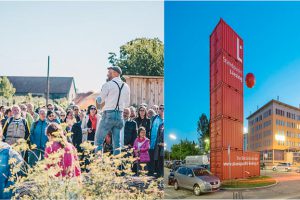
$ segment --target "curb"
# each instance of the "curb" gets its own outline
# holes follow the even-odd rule
[[[278,183],[277,179],[276,182],[273,184],[265,186],[260,187],[246,188],[221,188],[220,190],[234,191],[235,190],[247,190],[262,189],[269,188],[277,185]]]

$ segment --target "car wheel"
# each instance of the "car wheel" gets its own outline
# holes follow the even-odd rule
[[[194,195],[199,196],[200,196],[201,192],[201,190],[198,184],[196,184],[193,189]]]
[[[179,190],[179,186],[177,180],[175,180],[174,183],[174,188],[175,190]]]
[[[273,171],[276,171],[276,169],[277,168],[273,167]]]

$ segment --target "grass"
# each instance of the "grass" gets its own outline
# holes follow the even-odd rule
[[[221,187],[224,188],[248,188],[261,187],[271,185],[277,182],[276,181],[276,180],[268,176],[261,176],[257,177],[253,177],[245,179],[239,179],[223,181]]]

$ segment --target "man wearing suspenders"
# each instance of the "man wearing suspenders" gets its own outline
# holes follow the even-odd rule
[[[97,103],[102,104],[104,103],[102,119],[101,118],[100,126],[97,130],[95,137],[95,145],[97,146],[96,151],[102,151],[104,141],[107,134],[111,131],[112,133],[112,137],[113,151],[114,155],[120,154],[120,131],[123,126],[123,118],[122,113],[124,109],[129,106],[130,102],[130,89],[128,85],[121,80],[120,76],[122,73],[121,67],[114,66],[108,68],[108,81],[102,87],[100,94],[97,98]]]

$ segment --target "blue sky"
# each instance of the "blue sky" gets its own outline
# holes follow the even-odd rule
[[[253,89],[249,89],[244,86],[244,112],[245,118],[259,106],[260,107],[270,100],[275,99],[279,96],[281,101],[298,107],[300,103],[300,24],[300,2],[165,2],[165,77],[166,131],[165,136],[168,147],[182,139],[197,140],[196,123],[201,113],[209,114],[209,36],[221,17],[244,39],[244,74],[251,72],[256,76],[256,84]],[[169,139],[169,133],[174,133],[177,137],[176,141]],[[247,120],[243,122],[247,127]]]
[[[50,76],[74,76],[76,85],[82,93],[90,90],[99,91],[106,78],[108,62],[108,52],[118,52],[120,46],[133,39],[139,37],[158,38],[163,41],[164,39],[164,6],[163,2],[82,2],[39,2],[35,1],[31,2],[6,2],[0,1],[0,75],[15,75],[38,76],[45,76],[47,71],[47,56],[51,55],[51,65]]]

